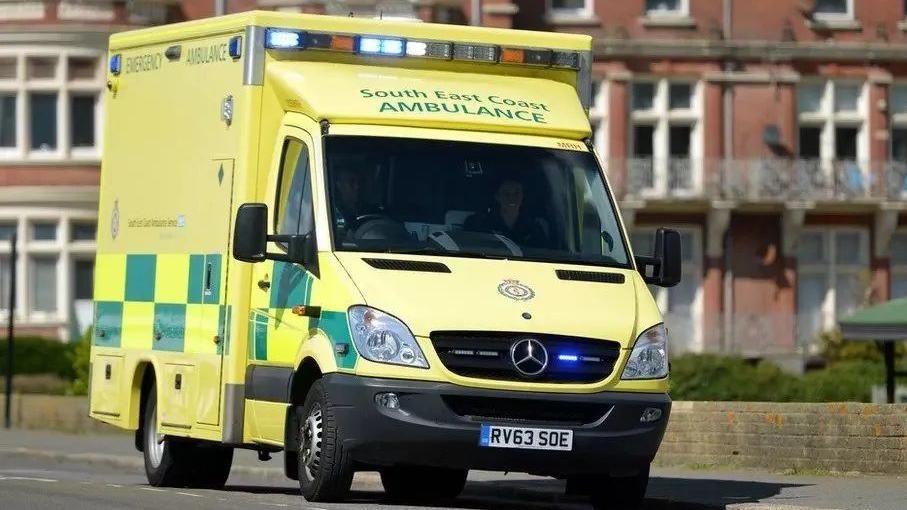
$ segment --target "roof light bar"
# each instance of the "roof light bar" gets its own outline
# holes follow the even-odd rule
[[[372,37],[366,36],[361,36],[358,42],[358,53],[364,54],[394,56],[403,56],[405,52],[405,41],[401,39]]]
[[[552,63],[552,50],[539,50],[516,48],[502,48],[501,53],[501,62],[525,64],[530,65],[548,66]]]
[[[487,45],[461,44],[455,42],[453,50],[453,58],[457,60],[464,60],[485,62],[494,63],[498,61],[499,48],[497,46]]]
[[[350,52],[351,53],[355,51],[355,38],[352,36],[331,34],[329,33],[313,33],[307,33],[307,48],[332,50],[339,51]]]
[[[452,43],[425,41],[407,41],[406,46],[406,53],[408,56],[419,57],[436,58],[450,60],[453,55]]]
[[[271,49],[301,49],[305,48],[306,36],[305,32],[279,29],[268,28],[266,32],[265,37],[265,47]]]
[[[552,57],[551,65],[554,67],[568,68],[576,70],[580,69],[580,63],[579,54],[575,52],[554,51]]]

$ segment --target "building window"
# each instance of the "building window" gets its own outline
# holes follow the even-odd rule
[[[73,296],[75,300],[93,300],[93,294],[94,266],[94,260],[76,260],[74,264],[74,273],[73,271],[74,285]]]
[[[93,54],[78,50],[65,49],[51,50],[29,48],[25,50],[5,50],[0,53],[0,161],[47,160],[76,160],[97,161],[100,153],[100,136],[101,94],[105,81],[100,52]]]
[[[650,290],[665,318],[665,322],[671,332],[672,350],[680,352],[701,350],[701,284],[702,264],[701,229],[697,227],[679,227],[682,246],[682,272],[681,281],[676,287],[666,288],[650,286]],[[631,240],[635,255],[651,256],[653,254],[655,229],[645,228],[633,229]]]
[[[31,312],[54,313],[58,312],[57,295],[57,256],[45,255],[35,255],[30,258],[29,288]]]
[[[891,130],[890,136],[891,150],[891,164],[889,168],[887,184],[890,190],[897,192],[899,190],[901,195],[907,194],[907,84],[897,84],[890,87],[889,106]]]
[[[95,241],[96,237],[96,228],[97,230],[96,222],[79,221],[73,223],[71,226],[71,241],[77,242],[78,241]]]
[[[580,16],[591,16],[593,13],[593,0],[548,0],[549,12],[555,15]]]
[[[631,106],[632,134],[630,151],[631,159],[627,168],[630,191],[645,194],[663,195],[667,193],[680,194],[692,192],[697,188],[700,177],[701,138],[700,127],[699,86],[694,82],[661,80],[634,82],[631,91]]]
[[[836,327],[836,320],[860,307],[866,302],[870,286],[868,233],[865,229],[853,228],[808,228],[803,231],[798,239],[797,268],[797,295],[798,335],[801,341],[809,342],[822,332]]]
[[[815,0],[815,6],[813,10],[813,15],[816,19],[825,20],[848,20],[854,18],[853,4],[853,0]]]
[[[32,224],[32,234],[31,239],[34,241],[55,241],[57,237],[57,222],[36,222]]]
[[[688,15],[688,5],[689,0],[645,0],[646,16],[654,17],[661,16],[684,16]]]
[[[798,155],[801,160],[800,167],[804,173],[802,180],[835,192],[856,195],[870,191],[867,180],[869,143],[867,134],[868,114],[863,83],[829,81],[820,83],[805,83],[798,88],[798,100],[799,134]]]
[[[903,229],[896,232],[891,240],[890,249],[891,286],[890,299],[907,298],[907,229]]]

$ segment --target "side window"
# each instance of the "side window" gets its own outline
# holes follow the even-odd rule
[[[284,144],[280,170],[275,213],[276,233],[285,235],[313,233],[314,228],[314,214],[310,178],[308,150],[303,142],[293,139],[287,139]]]

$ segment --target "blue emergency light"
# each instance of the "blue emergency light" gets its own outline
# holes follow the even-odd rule
[[[575,362],[579,360],[579,359],[578,355],[574,354],[559,354],[557,358],[561,361],[570,362]]]
[[[391,56],[402,56],[405,52],[405,42],[401,39],[370,37],[360,37],[358,44],[358,52],[362,54],[384,55]]]
[[[110,57],[109,67],[111,74],[115,75],[119,75],[121,71],[121,67],[122,59],[121,54],[117,54]]]
[[[242,36],[235,36],[229,40],[228,48],[229,56],[235,60],[240,58],[242,53],[242,46],[241,48]]]

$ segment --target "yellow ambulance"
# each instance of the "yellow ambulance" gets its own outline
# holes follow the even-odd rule
[[[667,333],[647,285],[671,286],[680,281],[679,234],[662,228],[654,237],[655,253],[633,257],[611,189],[590,143],[591,39],[586,36],[267,12],[248,13],[116,34],[110,40],[100,197],[90,395],[91,417],[134,432],[136,448],[143,452],[149,482],[156,486],[219,487],[226,482],[235,448],[256,449],[263,460],[282,451],[287,476],[298,480],[306,500],[342,500],[356,471],[379,471],[388,496],[396,500],[427,501],[456,497],[470,469],[525,472],[567,479],[570,490],[589,493],[597,505],[638,506],[670,413]]]

